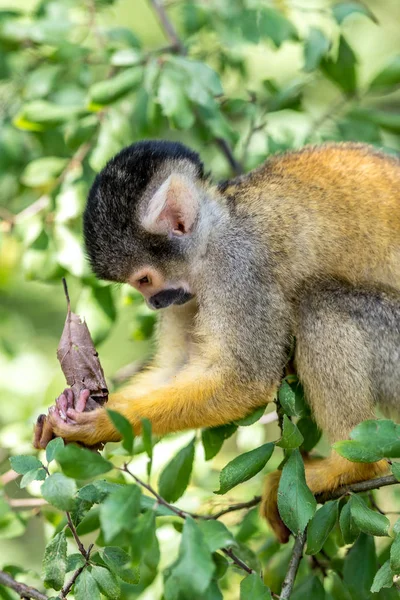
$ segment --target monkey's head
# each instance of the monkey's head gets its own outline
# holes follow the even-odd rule
[[[202,162],[197,154],[179,143],[164,141],[142,141],[126,148],[113,158],[97,176],[90,191],[84,215],[84,236],[87,253],[93,270],[98,277],[116,282],[127,282],[141,292],[149,306],[153,308],[163,308],[172,304],[183,304],[192,298],[188,269],[195,239],[199,234],[200,209],[203,201],[205,176]]]

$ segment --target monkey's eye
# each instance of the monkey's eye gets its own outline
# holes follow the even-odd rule
[[[150,283],[150,280],[148,276],[145,276],[141,278],[136,282],[140,285],[145,285]]]

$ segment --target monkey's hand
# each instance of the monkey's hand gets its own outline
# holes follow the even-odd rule
[[[104,408],[97,408],[93,410],[89,390],[82,390],[74,408],[74,398],[72,390],[68,388],[57,399],[55,405],[50,407],[47,415],[40,415],[35,426],[33,443],[35,448],[45,448],[51,439],[55,437],[61,437],[67,442],[78,442],[88,447],[97,447],[107,441],[118,441],[120,437],[111,426],[109,419]]]

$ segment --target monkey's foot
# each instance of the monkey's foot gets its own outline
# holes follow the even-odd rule
[[[385,474],[388,470],[388,465],[384,460],[373,463],[359,463],[351,462],[335,453],[334,452],[329,458],[305,461],[305,474],[307,484],[313,494],[319,494],[328,493],[340,487],[367,480]],[[291,533],[280,518],[277,501],[281,471],[276,471],[267,477],[260,508],[261,513],[269,523],[280,543],[286,543]]]

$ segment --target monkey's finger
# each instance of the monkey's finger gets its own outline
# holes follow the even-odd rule
[[[71,388],[67,388],[64,392],[67,398],[67,409],[69,408],[73,408],[74,406],[74,394]]]
[[[62,419],[65,420],[67,419],[66,412],[67,414],[68,404],[66,389],[56,400],[56,406],[59,413]]]
[[[38,416],[36,423],[34,427],[34,432],[33,445],[36,449],[40,449],[40,441],[42,434],[44,422],[46,419],[46,415],[42,414]]]
[[[80,392],[79,397],[76,403],[75,410],[77,412],[83,412],[85,411],[87,402],[90,396],[90,390],[86,389],[85,389]]]

